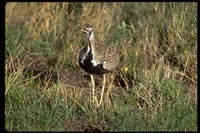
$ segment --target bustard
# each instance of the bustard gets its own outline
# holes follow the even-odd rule
[[[80,67],[90,74],[92,86],[93,98],[93,103],[96,99],[94,98],[96,98],[94,94],[95,84],[93,76],[93,74],[100,75],[104,74],[103,75],[103,79],[102,90],[101,94],[100,103],[97,102],[97,106],[101,105],[103,97],[104,90],[105,86],[106,80],[105,74],[111,72],[119,63],[119,56],[111,46],[108,46],[99,42],[95,40],[94,36],[94,32],[92,26],[88,24],[85,24],[84,28],[81,30],[84,34],[86,38],[88,44],[82,49],[79,55],[79,63]]]

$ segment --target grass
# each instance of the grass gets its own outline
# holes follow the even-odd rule
[[[80,131],[89,130],[86,128],[97,129],[103,131],[197,131],[197,3],[137,3],[56,3],[6,3],[5,26],[6,26],[5,39],[5,106],[5,127],[7,131]],[[98,108],[92,103],[92,92],[89,86],[82,87],[83,82],[80,82],[79,86],[70,85],[71,82],[79,83],[80,76],[68,77],[70,81],[63,83],[61,74],[65,76],[69,74],[69,70],[73,72],[77,72],[83,75],[85,72],[81,70],[78,64],[78,53],[85,45],[85,41],[81,35],[80,30],[87,21],[94,26],[96,38],[107,44],[119,49],[121,57],[121,61],[116,71],[107,75],[107,88],[109,91],[105,92],[103,105]],[[75,122],[78,119],[79,123],[68,125],[65,123],[70,121]],[[74,125],[80,125],[85,123],[91,126],[85,127],[77,127]],[[97,92],[102,92],[98,87]],[[55,74],[55,71],[60,74],[60,75]]]

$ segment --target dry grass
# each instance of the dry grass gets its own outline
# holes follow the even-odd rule
[[[189,119],[191,124],[196,122],[195,115],[197,99],[197,3],[92,3],[75,3],[71,2],[67,3],[6,3],[6,63],[5,61],[6,84],[5,94],[6,98],[6,130],[33,130],[37,127],[40,130],[63,130],[63,124],[66,119],[82,118],[89,123],[92,127],[97,128],[103,131],[110,130],[141,130],[171,130],[179,124],[177,130],[181,131],[197,130],[197,126],[188,124]],[[85,46],[85,41],[81,34],[80,30],[87,21],[94,26],[96,37],[99,40],[118,49],[121,55],[121,63],[115,72],[107,75],[108,80],[104,99],[104,103],[102,107],[98,108],[92,104],[92,92],[89,86],[89,81],[84,71],[79,68],[77,60],[79,51]],[[102,78],[97,76],[97,91],[100,95],[101,82]],[[25,112],[29,109],[29,113],[25,113],[21,115],[14,117],[13,110]],[[38,119],[33,119],[38,112],[37,107],[45,112],[38,116]],[[195,110],[191,117],[185,114],[185,110]],[[137,8],[140,7],[137,11],[127,7],[133,7]],[[11,119],[21,120],[22,122],[17,123]],[[49,107],[53,109],[53,113],[48,113],[52,111]],[[177,118],[173,118],[177,115],[181,116]],[[28,109],[22,107],[26,105]],[[75,83],[81,83],[76,86]],[[24,121],[27,125],[22,124]],[[44,117],[47,121],[43,121]]]

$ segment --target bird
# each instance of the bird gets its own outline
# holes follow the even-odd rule
[[[96,100],[97,106],[100,106],[102,102],[104,90],[106,82],[106,79],[105,74],[111,72],[118,66],[120,61],[120,57],[119,55],[114,48],[109,45],[106,45],[96,40],[94,36],[94,30],[92,26],[90,24],[86,23],[81,31],[84,34],[87,41],[87,46],[86,46],[80,51],[78,61],[79,59],[79,66],[85,71],[90,74],[91,82],[93,97],[93,102],[95,102]],[[102,89],[101,96],[99,104],[94,94],[95,88],[95,84],[93,75],[103,75]]]

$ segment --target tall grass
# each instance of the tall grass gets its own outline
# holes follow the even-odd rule
[[[6,23],[5,42],[6,48],[5,53],[6,57],[5,62],[5,115],[6,121],[5,126],[6,130],[13,131],[58,131],[87,130],[87,128],[98,129],[102,131],[197,131],[197,3],[129,3],[76,3],[72,2],[66,3],[44,3],[40,2],[36,3],[13,3],[6,3],[5,25]],[[79,52],[86,44],[86,43],[80,31],[83,26],[87,22],[94,26],[96,39],[101,41],[116,48],[120,51],[121,61],[116,71],[107,75],[107,85],[103,105],[98,108],[92,103],[92,97],[88,79],[87,85],[83,86],[84,82],[80,82],[79,86],[72,86],[71,82],[79,83],[79,79],[84,76],[85,72],[79,68],[77,60]],[[65,123],[71,121],[75,122],[77,119],[80,125],[86,123],[91,126],[80,128],[76,127],[77,123],[71,127]],[[100,87],[97,86],[97,92],[100,93]],[[65,77],[67,77],[67,82],[62,82]],[[75,76],[74,71],[80,74]],[[73,76],[69,76],[71,72]]]

